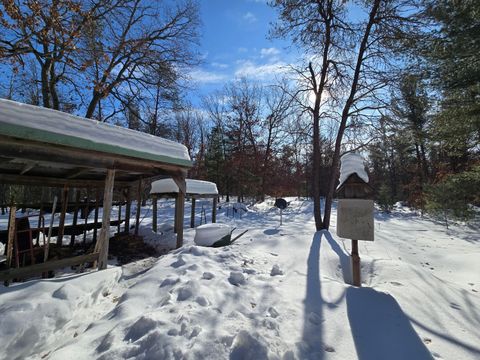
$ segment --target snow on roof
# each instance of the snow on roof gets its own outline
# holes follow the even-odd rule
[[[190,179],[186,179],[186,194],[207,195],[218,195],[218,192],[216,184],[212,182]],[[179,191],[178,187],[172,178],[163,179],[153,182],[150,194],[173,193],[178,193]]]
[[[365,162],[364,158],[360,155],[355,153],[347,153],[341,157],[340,177],[339,180],[340,182],[337,189],[347,180],[349,176],[356,173],[361,179],[368,183],[369,179],[367,172],[366,173],[364,162]]]
[[[187,149],[184,145],[152,135],[121,127],[111,125],[94,120],[76,116],[59,111],[4,99],[0,99],[0,135],[3,135],[53,144],[132,157],[189,167],[191,163]]]

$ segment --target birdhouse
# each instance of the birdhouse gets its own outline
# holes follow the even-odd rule
[[[358,240],[374,240],[374,225],[373,216],[374,204],[372,198],[374,193],[373,189],[368,183],[368,176],[365,170],[363,158],[359,154],[350,153],[343,156],[341,161],[340,178],[340,184],[337,189],[337,195],[340,199],[337,208],[337,235],[344,238],[348,238]]]
[[[354,199],[371,199],[374,194],[374,189],[366,182],[356,173],[351,173],[347,178],[337,189],[337,197],[341,199],[345,198]]]

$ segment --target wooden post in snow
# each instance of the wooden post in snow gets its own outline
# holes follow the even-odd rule
[[[137,200],[136,216],[135,227],[135,235],[138,235],[139,231],[140,216],[141,210],[142,190],[142,179],[140,179],[138,183]]]
[[[11,206],[10,207],[9,217],[8,228],[8,236],[7,245],[6,260],[7,268],[10,268],[11,266],[13,255],[13,249],[15,234],[15,223],[16,205],[12,202]]]
[[[95,252],[99,252],[98,266],[98,270],[106,269],[107,265],[109,244],[110,230],[110,219],[112,203],[115,172],[115,169],[107,169],[107,175],[105,181],[105,188],[104,193],[103,204],[102,227],[100,233],[99,238],[95,246]]]
[[[126,188],[126,192],[125,195],[126,199],[125,218],[125,225],[124,230],[127,234],[129,232],[130,226],[131,206],[131,192],[130,188]]]
[[[216,223],[217,204],[218,199],[216,195],[213,199],[212,216],[212,223]]]
[[[67,185],[64,185],[63,191],[62,194],[62,206],[58,233],[57,240],[56,245],[57,243],[57,247],[61,247],[63,242],[64,228],[65,224],[65,220],[68,203],[68,195],[69,189]]]
[[[121,202],[119,202],[118,209],[118,218],[117,233],[120,233],[121,231],[121,220],[122,210],[122,206]]]
[[[153,194],[152,197],[153,212],[152,219],[152,229],[156,234],[157,230],[157,211],[158,199],[157,194]]]
[[[195,226],[195,205],[196,201],[194,197],[192,197],[191,200],[191,215],[190,224],[190,228],[194,228]]]
[[[358,240],[353,240],[352,238],[352,246],[351,257],[352,267],[353,285],[359,287],[361,286],[361,277],[360,264],[360,260],[358,248]]]
[[[9,216],[8,229],[8,237],[7,244],[6,261],[7,269],[11,267],[12,260],[13,256],[13,249],[15,234],[15,221],[16,207],[12,200],[12,202],[10,208]],[[7,279],[4,283],[5,286],[7,286],[11,283]]]
[[[100,192],[100,191],[97,187],[95,194],[95,200],[94,219],[94,226],[93,241],[95,242],[97,239],[97,228],[99,212]],[[86,220],[88,220],[88,218],[89,208],[87,204],[86,211]],[[89,203],[89,199],[87,197],[87,203]],[[84,223],[87,224],[87,221]]]
[[[76,188],[75,203],[74,212],[72,226],[73,224],[73,229],[71,237],[70,244],[71,248],[74,244],[75,240],[75,230],[77,223],[79,206],[80,196],[80,190]]]
[[[183,229],[184,211],[184,207],[186,190],[186,186],[185,177],[177,176],[173,178],[179,189],[179,191],[176,199],[175,214],[175,228],[177,235],[177,242],[176,247],[179,248],[183,245]]]

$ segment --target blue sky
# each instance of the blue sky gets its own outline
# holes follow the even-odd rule
[[[271,40],[267,38],[271,22],[275,22],[276,16],[275,10],[268,6],[265,0],[200,0],[201,17],[203,24],[201,29],[200,48],[203,60],[201,65],[191,71],[190,75],[195,83],[191,100],[195,104],[198,100],[197,96],[205,95],[216,89],[222,88],[225,83],[239,77],[245,77],[263,82],[267,82],[283,72],[286,64],[291,63],[295,58],[294,51],[286,49],[290,46],[288,41],[277,39]]]

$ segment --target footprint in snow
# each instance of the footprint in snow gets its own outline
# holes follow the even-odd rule
[[[202,276],[203,279],[210,280],[214,278],[215,277],[214,274],[213,274],[210,272],[204,272]]]
[[[177,268],[182,266],[186,264],[186,262],[184,261],[182,256],[178,256],[180,257],[176,261],[171,264],[172,267]]]
[[[237,286],[245,284],[246,280],[245,277],[242,272],[231,272],[229,277],[228,280],[232,285]]]
[[[278,311],[273,307],[270,307],[267,311],[269,316],[273,318],[277,318],[279,315]]]
[[[331,346],[325,346],[324,349],[326,352],[335,352],[335,349]]]
[[[272,268],[270,274],[272,276],[282,275],[284,274],[283,272],[277,264],[274,264]]]

